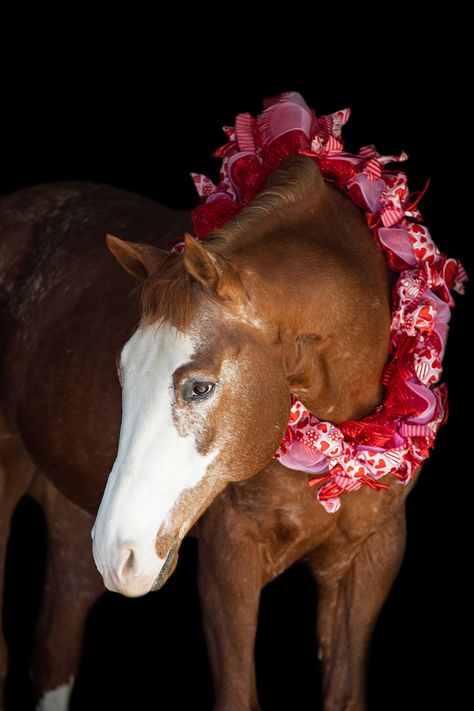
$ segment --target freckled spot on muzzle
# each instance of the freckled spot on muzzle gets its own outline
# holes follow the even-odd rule
[[[164,563],[159,573],[150,590],[150,593],[160,589],[174,570],[176,566],[178,558],[178,548],[177,543],[171,547]]]

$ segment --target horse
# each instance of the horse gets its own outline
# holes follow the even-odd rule
[[[364,417],[382,401],[381,376],[389,350],[391,278],[385,261],[360,212],[346,195],[324,181],[315,162],[303,155],[286,159],[251,204],[201,244],[187,235],[183,254],[169,254],[168,243],[191,229],[190,214],[109,186],[75,183],[41,185],[6,196],[0,203],[0,288],[2,335],[1,413],[2,557],[12,511],[21,496],[36,485],[39,499],[51,501],[49,518],[53,521],[62,505],[69,507],[69,520],[80,514],[84,531],[96,515],[92,535],[95,562],[107,588],[134,597],[162,587],[176,567],[180,544],[186,535],[198,536],[198,585],[215,694],[215,711],[256,711],[259,707],[253,656],[260,593],[264,585],[301,559],[308,565],[318,586],[318,635],[325,711],[365,709],[365,666],[373,627],[401,563],[405,547],[405,500],[415,480],[405,487],[393,483],[381,492],[364,487],[345,496],[341,510],[330,514],[317,504],[305,473],[287,469],[274,456],[286,428],[293,392],[319,418],[337,422]],[[68,526],[57,526],[53,550],[59,571],[58,546],[68,545]],[[83,575],[92,581],[84,609],[100,594],[88,568]],[[104,245],[105,232],[110,250],[123,269],[119,268]]]

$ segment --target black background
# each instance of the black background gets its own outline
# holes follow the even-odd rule
[[[278,52],[256,57],[245,68],[238,59],[255,51],[243,39],[228,52],[222,32],[213,37],[214,54],[203,56],[200,35],[190,45],[172,26],[170,53],[158,52],[159,37],[142,39],[148,51],[137,55],[125,37],[104,30],[101,62],[90,61],[88,33],[71,47],[67,31],[53,48],[40,40],[24,65],[19,60],[28,41],[20,37],[5,73],[1,142],[1,193],[41,181],[79,179],[111,183],[176,207],[189,208],[197,202],[188,174],[191,170],[217,177],[218,162],[208,154],[226,140],[220,126],[231,123],[239,111],[260,112],[262,98],[287,90],[299,90],[319,115],[350,106],[353,114],[343,134],[349,150],[374,141],[381,153],[407,151],[410,159],[406,166],[412,190],[421,189],[429,176],[433,182],[420,208],[439,248],[462,260],[471,273],[468,250],[471,197],[456,168],[452,135],[463,136],[462,95],[453,79],[460,65],[440,57],[436,39],[411,47],[412,66],[401,64],[396,52],[360,36],[342,52],[335,37],[329,52],[323,53],[315,38],[311,56]],[[468,297],[458,297],[445,364],[445,380],[449,383],[451,412],[448,425],[441,431],[434,452],[408,502],[408,546],[405,561],[376,627],[369,669],[370,710],[423,709],[436,705],[455,708],[462,703],[468,670],[460,644],[468,642],[468,537],[472,495],[472,468],[468,460],[470,404],[469,396]],[[73,698],[72,709],[211,709],[212,691],[201,627],[195,580],[196,542],[184,542],[177,570],[161,592],[132,601],[107,593],[90,613],[84,656]],[[319,708],[320,676],[315,643],[315,592],[307,570],[297,565],[263,591],[256,653],[258,680],[263,710]],[[15,518],[9,556],[5,616],[13,653],[9,693],[12,709],[30,708],[31,689],[28,677],[28,659],[32,620],[38,604],[45,544],[41,515],[33,503],[25,500]],[[398,48],[403,56],[404,40],[399,37]]]

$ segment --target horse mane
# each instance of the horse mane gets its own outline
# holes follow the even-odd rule
[[[271,229],[293,228],[300,219],[307,218],[310,205],[314,207],[316,201],[323,194],[325,184],[318,167],[314,161],[304,156],[292,156],[284,161],[281,168],[271,175],[261,193],[232,220],[228,224],[214,232],[209,238],[209,243],[218,248],[224,244],[236,246],[247,236],[253,240],[267,235]]]
[[[295,156],[284,161],[282,167],[271,175],[261,193],[233,219],[227,225],[214,231],[205,241],[215,251],[225,258],[231,257],[234,250],[245,245],[249,240],[256,241],[265,236],[273,229],[292,228],[301,219],[308,216],[309,205],[313,206],[320,196],[325,185],[319,170],[314,161],[302,156]],[[143,283],[140,300],[142,321],[148,323],[163,320],[169,322],[182,332],[187,328],[192,318],[196,302],[196,293],[202,291],[202,287],[186,270],[182,254],[169,253],[157,270]]]

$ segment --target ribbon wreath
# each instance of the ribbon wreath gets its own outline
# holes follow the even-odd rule
[[[375,489],[389,488],[381,479],[389,474],[406,486],[428,455],[439,428],[446,418],[447,393],[445,384],[434,387],[440,379],[451,308],[454,304],[450,289],[462,294],[467,276],[460,262],[440,253],[423,222],[417,205],[426,189],[417,195],[409,195],[406,173],[386,170],[386,164],[406,160],[407,156],[379,155],[374,145],[361,147],[357,155],[345,152],[340,131],[351,115],[349,108],[318,118],[297,92],[287,92],[264,102],[265,111],[255,118],[247,113],[236,116],[235,128],[224,127],[228,142],[213,154],[222,159],[219,184],[200,174],[191,174],[201,201],[192,214],[195,236],[200,239],[228,222],[258,195],[270,175],[289,156],[302,153],[316,161],[324,178],[346,193],[365,214],[368,226],[386,256],[389,267],[400,275],[394,291],[389,361],[383,373],[384,400],[375,412],[361,420],[334,424],[319,420],[293,395],[288,426],[275,457],[286,467],[310,473],[309,486],[320,485],[317,498],[328,512],[336,512],[340,506],[340,495],[346,491],[354,491],[365,485]],[[171,248],[177,253],[183,250],[183,242]]]

